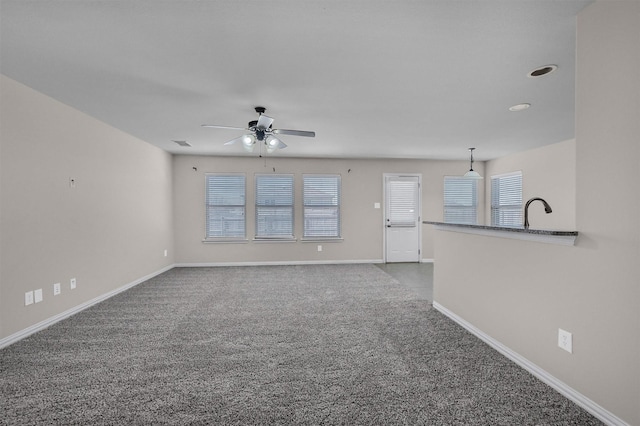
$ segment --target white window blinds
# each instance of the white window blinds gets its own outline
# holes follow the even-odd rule
[[[245,238],[245,176],[241,174],[224,175],[220,174],[206,174],[206,239],[227,238]]]
[[[493,226],[519,227],[523,225],[522,200],[522,172],[516,172],[507,174],[491,177],[491,222]]]
[[[477,180],[454,176],[444,178],[444,222],[447,223],[473,224],[477,224]]]
[[[339,238],[341,230],[340,215],[340,203],[341,179],[340,175],[303,175],[303,196],[304,214],[303,237],[308,238]]]
[[[419,194],[419,184],[417,178],[396,177],[392,177],[388,179],[386,186],[387,194],[387,225],[399,227],[412,227],[417,225],[419,208],[418,204]]]
[[[293,238],[293,225],[294,183],[292,175],[256,175],[256,238]]]

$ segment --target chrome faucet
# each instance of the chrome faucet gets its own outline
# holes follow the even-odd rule
[[[541,201],[544,205],[546,215],[552,212],[552,210],[549,204],[543,199],[538,197],[534,197],[527,201],[527,202],[524,209],[524,228],[527,229],[529,228],[528,213],[528,209],[530,204],[534,201]]]

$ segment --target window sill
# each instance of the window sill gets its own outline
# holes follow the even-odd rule
[[[320,237],[314,237],[310,238],[303,238],[300,242],[307,243],[328,242],[340,242],[344,241],[344,238],[340,237],[328,237],[324,238]]]
[[[263,238],[259,237],[255,237],[252,241],[256,243],[293,243],[297,242],[297,238],[273,238],[265,237]]]
[[[245,238],[246,239],[235,239],[222,238],[218,239],[205,239],[201,242],[207,244],[211,243],[215,244],[222,243],[226,244],[231,243],[248,243],[249,240]]]

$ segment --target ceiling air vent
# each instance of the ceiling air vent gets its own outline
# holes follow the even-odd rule
[[[173,140],[171,141],[181,146],[186,147],[191,147],[191,146],[187,141],[179,140]]]

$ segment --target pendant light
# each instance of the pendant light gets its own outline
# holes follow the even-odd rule
[[[473,150],[475,150],[475,148],[469,148],[470,154],[470,170],[464,174],[464,178],[473,179],[483,179],[483,177],[477,172],[473,170],[473,161],[474,163],[473,156]]]

